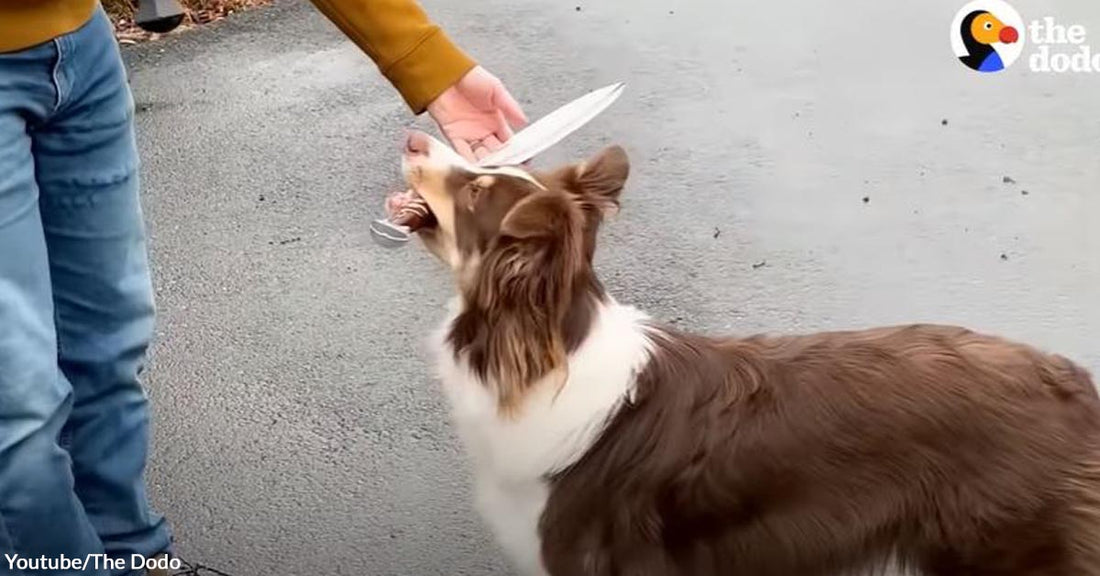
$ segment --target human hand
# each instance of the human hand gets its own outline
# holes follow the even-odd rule
[[[479,160],[502,146],[511,136],[513,127],[517,128],[527,123],[527,119],[522,110],[500,80],[480,66],[476,66],[456,83],[445,91],[427,106],[427,110],[455,149],[464,157],[471,161]]]

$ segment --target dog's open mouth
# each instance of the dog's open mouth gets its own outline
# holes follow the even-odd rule
[[[437,226],[437,221],[428,204],[415,190],[410,189],[405,191],[392,194],[386,199],[386,210],[391,222],[399,225],[406,226],[410,231],[415,232],[421,229]]]

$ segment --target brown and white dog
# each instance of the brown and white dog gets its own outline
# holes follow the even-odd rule
[[[711,338],[680,333],[609,297],[597,279],[592,264],[598,225],[616,208],[629,170],[624,150],[610,147],[587,162],[546,173],[472,166],[436,140],[415,132],[409,138],[402,166],[414,194],[390,200],[395,209],[419,194],[436,219],[419,233],[429,249],[454,270],[459,297],[432,345],[457,429],[473,461],[479,509],[517,568],[525,575],[694,575],[805,576],[872,573],[894,564],[909,573],[939,576],[1100,576],[1100,402],[1087,372],[1067,360],[1030,347],[954,327],[921,325],[787,337]]]

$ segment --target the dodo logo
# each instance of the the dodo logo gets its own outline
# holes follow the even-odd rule
[[[1005,69],[1018,59],[1023,50],[1025,26],[1020,14],[1006,3],[1000,0],[976,0],[965,5],[957,14],[953,22],[951,32],[951,43],[955,54],[963,64],[972,69],[982,73],[995,72]]]

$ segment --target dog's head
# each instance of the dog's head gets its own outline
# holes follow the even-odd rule
[[[424,200],[434,217],[417,232],[431,252],[452,268],[464,303],[465,314],[456,320],[451,335],[453,345],[469,354],[472,365],[500,387],[502,406],[510,403],[523,387],[562,364],[566,355],[587,333],[595,302],[604,297],[592,269],[597,230],[605,215],[615,212],[630,168],[625,151],[617,146],[607,148],[589,160],[541,174],[519,166],[496,167],[472,165],[447,146],[423,133],[410,133],[403,156],[403,172],[412,192]]]
[[[597,228],[605,215],[617,211],[621,192],[629,172],[629,162],[622,148],[615,146],[604,150],[588,161],[549,172],[538,173],[519,166],[478,166],[468,162],[443,143],[421,132],[411,132],[408,137],[403,156],[403,171],[409,188],[425,201],[433,216],[431,224],[418,230],[419,235],[433,254],[452,267],[464,285],[492,264],[508,264],[496,272],[510,272],[513,280],[520,281],[527,274],[581,268],[591,264]]]

